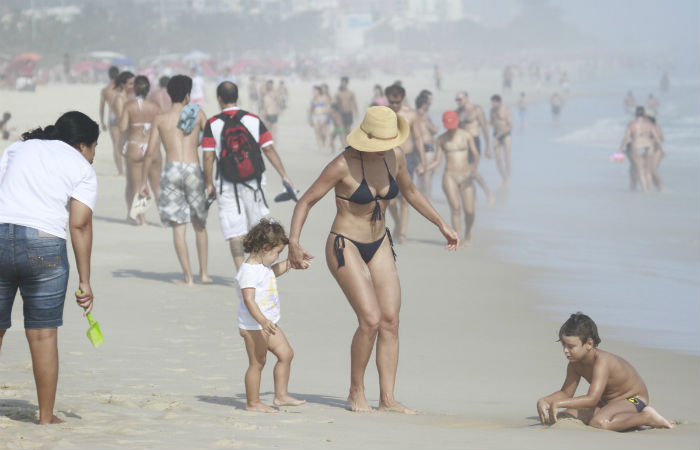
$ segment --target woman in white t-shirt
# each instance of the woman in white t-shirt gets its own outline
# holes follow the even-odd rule
[[[22,140],[7,147],[0,160],[0,348],[6,331],[11,325],[11,310],[18,287],[23,300],[24,324],[31,353],[39,403],[39,424],[50,424],[63,422],[53,413],[58,375],[57,327],[61,325],[69,273],[66,245],[67,227],[70,231],[79,278],[76,300],[86,313],[92,311],[93,295],[90,284],[90,262],[92,243],[92,213],[97,199],[97,178],[92,166],[99,132],[99,125],[82,112],[72,111],[62,115],[55,124],[23,133]]]

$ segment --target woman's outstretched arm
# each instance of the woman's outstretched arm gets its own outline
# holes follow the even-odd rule
[[[289,254],[288,258],[292,268],[299,269],[305,269],[309,267],[310,261],[313,257],[302,248],[299,242],[302,229],[311,208],[333,188],[348,172],[347,163],[342,153],[328,164],[317,179],[298,201],[293,213],[290,229],[289,244]]]
[[[428,200],[417,188],[413,183],[406,167],[405,157],[400,149],[396,149],[395,152],[397,163],[397,174],[396,179],[399,185],[401,193],[412,207],[427,219],[438,227],[447,241],[447,250],[454,250],[458,248],[459,244],[459,238],[457,233],[450,227],[446,223]]]

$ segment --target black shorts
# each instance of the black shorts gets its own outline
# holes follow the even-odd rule
[[[415,170],[420,163],[420,159],[418,156],[416,151],[414,149],[414,151],[405,155],[405,157],[407,165],[407,170],[412,179]]]
[[[477,136],[473,138],[473,139],[475,146],[479,155],[481,155],[481,151],[480,136]],[[468,161],[470,164],[474,163],[475,158],[474,157],[470,151],[468,154]]]
[[[269,124],[273,124],[277,123],[278,119],[278,115],[276,114],[272,115],[267,115],[266,117],[267,121]]]
[[[341,115],[344,128],[349,131],[353,123],[353,113],[351,112],[341,112]]]

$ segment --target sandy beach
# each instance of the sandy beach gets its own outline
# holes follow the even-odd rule
[[[95,162],[100,192],[95,214],[91,281],[95,295],[94,317],[99,321],[106,343],[99,349],[92,348],[84,333],[88,326],[70,295],[66,302],[63,327],[59,330],[60,372],[56,410],[64,425],[44,427],[36,426],[37,404],[28,346],[22,330],[21,297],[15,300],[12,328],[6,333],[0,358],[0,449],[188,448],[389,449],[449,448],[498,449],[696,449],[700,447],[700,362],[697,342],[683,342],[696,351],[676,351],[617,337],[626,334],[623,326],[606,325],[604,317],[596,317],[604,349],[622,356],[635,366],[649,388],[652,406],[679,426],[674,429],[619,433],[593,429],[573,420],[563,420],[551,427],[540,427],[535,408],[537,399],[561,387],[566,365],[556,333],[569,313],[543,312],[552,305],[569,312],[587,311],[587,302],[573,305],[566,285],[556,285],[557,272],[544,265],[529,265],[507,257],[502,248],[518,248],[527,234],[505,234],[499,225],[511,215],[519,195],[499,193],[499,201],[489,209],[480,196],[473,246],[448,254],[437,230],[412,210],[408,230],[409,242],[396,248],[403,295],[397,399],[421,412],[415,417],[384,413],[356,414],[346,410],[350,341],[356,326],[355,316],[326,267],[323,246],[336,208],[330,195],[313,207],[300,242],[316,258],[310,270],[293,272],[279,278],[282,318],[280,324],[295,351],[289,391],[308,403],[273,414],[246,413],[243,379],[248,359],[236,326],[238,299],[234,286],[234,267],[213,206],[209,216],[209,269],[215,284],[183,288],[172,283],[181,276],[169,229],[160,226],[155,208],[147,213],[147,227],[125,225],[124,178],[116,176],[108,133],[101,133]],[[276,145],[292,181],[303,191],[332,156],[316,148],[313,132],[305,119],[312,83],[289,81],[290,108],[280,119]],[[100,85],[39,85],[36,93],[0,91],[0,105],[13,113],[12,125],[19,131],[51,123],[65,110],[79,109],[97,120]],[[444,91],[437,92],[433,116],[454,105],[452,98],[461,85],[469,85],[472,100],[486,107],[488,97],[499,88],[499,78],[482,73],[478,79],[445,77]],[[350,81],[362,107],[367,105],[374,81],[388,83],[396,77],[382,76],[377,79]],[[412,103],[420,88],[433,86],[428,72],[404,79]],[[372,357],[365,379],[370,403],[376,406],[378,398],[377,374]],[[262,377],[261,398],[272,402],[272,356]],[[272,215],[288,227],[293,203],[271,204]],[[213,83],[207,83],[204,111],[210,116],[218,112]],[[283,189],[277,175],[268,173],[267,199]],[[645,230],[641,239],[663,246],[659,230]],[[193,272],[198,270],[192,228],[187,231]],[[497,182],[493,161],[483,161],[489,184]],[[447,204],[437,200],[436,209],[447,219]],[[690,319],[693,334],[698,332],[698,316]],[[71,286],[78,286],[72,257]],[[568,181],[584,188],[584,177]],[[690,248],[697,248],[697,219],[694,238]],[[691,172],[696,186],[698,173],[696,164]],[[514,151],[529,151],[520,147],[515,136]],[[578,393],[589,388],[583,380]],[[505,99],[511,106],[516,93]],[[334,91],[336,80],[327,80]]]

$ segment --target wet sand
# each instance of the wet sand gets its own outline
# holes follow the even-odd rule
[[[104,332],[105,344],[95,351],[84,336],[88,324],[69,297],[59,338],[61,369],[56,408],[65,425],[36,427],[36,400],[28,349],[22,330],[20,299],[15,302],[12,327],[6,335],[0,360],[0,448],[395,448],[698,449],[700,426],[700,358],[690,355],[632,345],[606,337],[621,329],[600,329],[605,349],[622,355],[638,369],[651,393],[651,404],[669,419],[683,423],[674,430],[652,430],[622,434],[592,429],[567,419],[552,427],[541,427],[536,419],[535,400],[561,386],[566,363],[555,335],[566,316],[555,319],[537,309],[558,300],[533,287],[532,280],[548,275],[548,269],[506,261],[496,247],[516,243],[497,230],[485,227],[490,213],[481,206],[475,230],[475,244],[456,253],[445,252],[438,231],[412,211],[408,231],[409,243],[396,247],[403,292],[400,365],[397,380],[397,398],[421,413],[417,418],[385,413],[366,415],[347,412],[345,401],[349,377],[349,344],[356,325],[354,315],[324,264],[323,245],[333,217],[334,203],[329,195],[312,209],[301,242],[316,258],[310,271],[290,273],[279,279],[282,311],[281,325],[296,352],[289,391],[309,403],[271,415],[246,412],[243,381],[248,359],[237,331],[233,265],[213,207],[209,219],[209,266],[214,285],[178,288],[171,282],[181,277],[169,229],[160,227],[154,208],[146,215],[151,225],[141,228],[124,225],[123,178],[114,175],[109,136],[102,134],[95,165],[101,189],[95,214],[92,283],[96,298],[94,314]],[[291,178],[301,190],[308,186],[331,156],[316,149],[312,131],[305,121],[310,85],[290,83],[290,109],[281,119],[276,143]],[[97,118],[99,86],[58,86],[39,87],[37,94],[0,91],[3,107],[13,112],[13,125],[20,130],[53,122],[61,112],[77,108]],[[377,374],[372,360],[366,373],[367,396],[375,407],[378,399]],[[471,97],[483,104],[498,83],[474,82]],[[261,389],[263,401],[272,402],[272,356],[264,372]],[[272,215],[288,225],[293,204],[272,204]],[[427,74],[419,80],[404,80],[411,97],[431,79]],[[373,82],[351,82],[362,104]],[[277,176],[269,174],[267,199],[283,189]],[[457,84],[446,81],[439,101],[449,104]],[[213,84],[208,84],[205,113],[216,113]],[[188,231],[192,269],[198,270],[192,230]],[[78,286],[74,268],[69,286]],[[436,205],[445,218],[446,205]],[[588,388],[583,381],[578,392]]]

